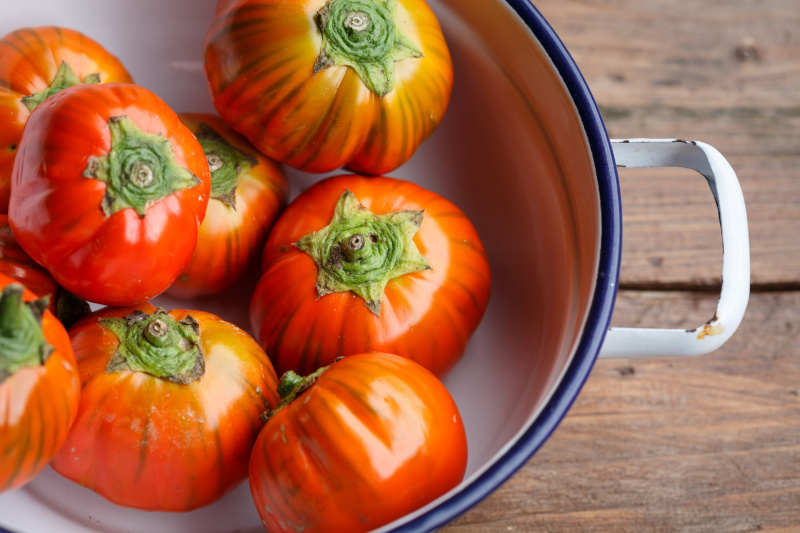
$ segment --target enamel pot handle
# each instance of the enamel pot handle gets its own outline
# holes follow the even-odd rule
[[[710,353],[723,345],[737,329],[744,315],[750,293],[750,265],[748,227],[744,199],[738,179],[728,161],[714,148],[702,142],[671,139],[628,139],[626,140],[611,140],[617,167],[679,167],[693,169],[706,178],[716,202],[722,234],[723,255],[720,297],[713,318],[693,330],[614,327],[609,329],[599,356],[604,358],[617,357],[690,356]]]

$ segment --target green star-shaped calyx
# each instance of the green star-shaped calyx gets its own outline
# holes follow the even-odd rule
[[[314,66],[314,73],[332,66],[342,65],[353,68],[367,87],[374,93],[381,97],[390,92],[394,86],[395,62],[409,58],[421,58],[423,54],[419,47],[399,30],[396,21],[397,0],[329,0],[317,13],[318,25],[322,34],[322,44],[320,53]]]
[[[235,210],[235,193],[241,177],[251,171],[258,163],[257,158],[251,154],[242,151],[231,144],[210,126],[201,122],[195,134],[203,149],[207,159],[211,173],[211,192],[210,197],[221,201],[229,207]]]
[[[133,208],[142,219],[145,215],[148,208],[160,200],[181,190],[192,188],[200,183],[199,178],[185,168],[177,164],[170,140],[160,134],[144,132],[130,117],[124,115],[111,117],[109,123],[111,138],[111,150],[104,155],[91,158],[83,176],[105,182],[107,186],[101,207],[105,215],[109,216],[125,208]]]
[[[345,190],[337,202],[332,220],[329,225],[298,240],[294,245],[310,256],[318,267],[317,294],[319,298],[331,293],[351,291],[362,298],[368,307],[375,315],[380,316],[381,301],[384,290],[389,281],[403,275],[430,269],[430,264],[421,254],[413,240],[423,220],[423,211],[405,210],[376,215],[360,204],[351,191]]]
[[[66,61],[62,61],[59,66],[53,80],[49,86],[42,90],[22,98],[23,103],[29,111],[32,111],[47,98],[71,86],[82,84],[99,84],[100,80],[99,73],[95,73],[85,76],[83,80],[79,79],[72,68]]]
[[[182,320],[177,321],[163,309],[159,308],[151,315],[138,310],[122,318],[106,317],[99,320],[100,324],[115,334],[119,340],[118,348],[109,361],[106,371],[110,373],[126,370],[144,372],[164,380],[183,384],[198,380],[205,374],[205,356],[200,342],[201,338],[200,325],[190,314]]]

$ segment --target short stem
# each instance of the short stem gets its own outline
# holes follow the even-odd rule
[[[46,298],[30,302],[23,302],[23,285],[14,282],[5,287],[0,298],[0,383],[23,367],[31,367],[43,364],[53,349],[45,339],[41,324],[42,316],[50,300]]]
[[[343,252],[348,261],[353,261],[357,260],[356,252],[357,252],[363,249],[366,241],[362,233],[356,233],[347,239],[342,247]]]
[[[159,347],[163,347],[167,345],[169,341],[169,337],[170,329],[167,323],[163,320],[158,319],[151,322],[147,328],[145,328],[144,333],[145,338],[154,346]]]
[[[22,298],[23,292],[22,286],[17,284],[11,284],[4,289],[0,303],[0,334],[7,337],[18,331],[23,320],[21,314],[23,302]]]
[[[134,163],[130,172],[130,180],[136,187],[143,188],[148,187],[154,181],[154,171],[152,165],[146,162],[140,162],[138,161]]]
[[[365,32],[370,27],[370,19],[368,14],[361,11],[351,11],[347,16],[344,26],[354,32],[361,33]]]

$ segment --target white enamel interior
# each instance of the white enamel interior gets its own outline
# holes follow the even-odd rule
[[[469,440],[470,458],[465,483],[444,498],[451,498],[495,462],[534,419],[558,382],[581,336],[595,281],[600,231],[597,185],[591,156],[575,107],[551,64],[523,22],[503,0],[430,0],[450,45],[456,73],[451,105],[440,127],[407,164],[390,175],[417,182],[451,199],[472,218],[490,255],[494,286],[489,308],[463,359],[444,380],[463,413]],[[204,34],[213,14],[215,0],[74,0],[67,5],[59,0],[31,0],[17,3],[0,18],[0,36],[22,26],[57,24],[85,32],[120,58],[138,83],[156,92],[177,111],[212,111],[202,69],[201,49]],[[148,513],[118,507],[47,469],[29,485],[0,497],[0,525],[17,533],[90,531],[251,532],[262,531],[246,482],[215,504],[187,514]],[[202,308],[248,329],[247,308],[252,278],[227,295],[190,302],[158,298],[163,307]],[[292,196],[319,177],[286,170],[292,185]]]

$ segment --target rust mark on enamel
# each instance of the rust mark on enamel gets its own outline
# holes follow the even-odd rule
[[[723,333],[725,329],[723,325],[719,323],[706,323],[703,327],[699,329],[697,337],[701,340],[705,338],[705,337],[718,335]]]

